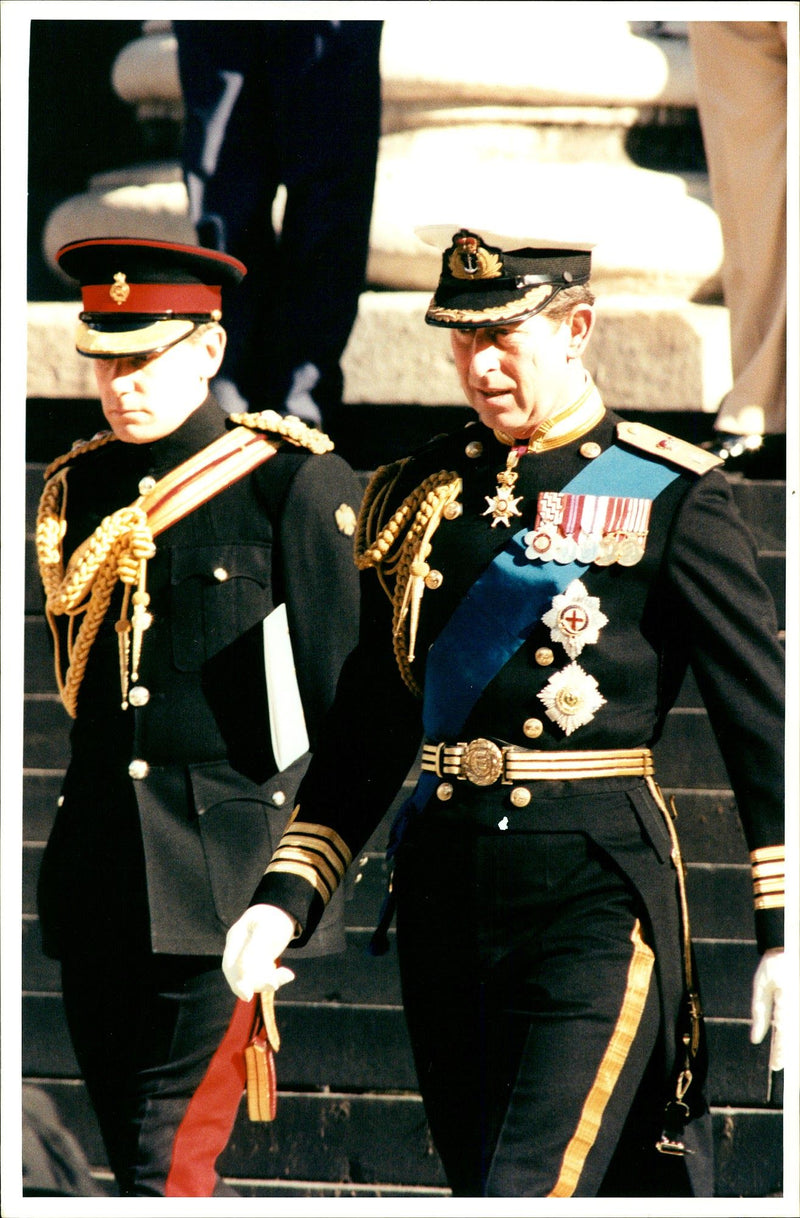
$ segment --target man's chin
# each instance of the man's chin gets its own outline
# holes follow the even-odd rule
[[[140,415],[122,416],[116,415],[108,419],[109,425],[117,438],[126,443],[145,443],[153,439],[153,423],[151,419]]]
[[[507,395],[486,396],[482,395],[475,395],[471,404],[481,420],[486,426],[499,429],[513,433],[515,427],[524,427],[526,421],[521,418],[515,401]]]

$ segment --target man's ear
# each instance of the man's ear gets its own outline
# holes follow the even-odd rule
[[[226,347],[227,335],[222,326],[216,325],[206,330],[201,337],[201,346],[205,359],[205,367],[202,374],[210,381],[217,373],[222,363]]]
[[[568,353],[571,358],[579,358],[584,352],[594,325],[595,315],[593,306],[587,303],[580,303],[575,306],[569,318],[570,337],[568,344]]]

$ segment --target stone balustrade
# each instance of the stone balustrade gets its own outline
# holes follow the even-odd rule
[[[426,297],[437,280],[440,255],[415,237],[415,226],[432,223],[521,232],[568,230],[595,241],[593,285],[602,303],[593,356],[612,405],[712,411],[730,384],[727,314],[720,300],[721,235],[704,171],[638,164],[629,151],[632,135],[672,128],[679,137],[694,109],[694,82],[684,25],[629,22],[583,10],[579,24],[565,6],[498,5],[490,28],[471,28],[469,7],[456,24],[447,6],[411,6],[409,15],[385,20],[381,57],[383,116],[367,274],[371,292],[366,293],[345,359],[348,401],[461,402],[448,354],[437,354],[436,337],[420,323]],[[85,193],[65,200],[50,215],[42,240],[48,261],[68,239],[118,233],[188,242],[195,240],[179,163],[157,162],[94,175]],[[176,42],[168,22],[152,20],[118,56],[112,71],[113,87],[142,120],[182,120]],[[59,358],[43,358],[42,320],[52,305],[31,313],[31,345],[40,355],[29,363],[29,392],[42,396]],[[60,321],[52,323],[51,345],[66,330]],[[272,219],[280,224],[280,196]],[[68,374],[74,388],[81,375]]]

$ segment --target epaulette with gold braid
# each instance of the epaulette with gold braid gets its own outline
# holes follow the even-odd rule
[[[309,425],[298,417],[290,415],[280,415],[277,411],[267,410],[259,412],[233,413],[228,417],[232,424],[242,426],[281,438],[298,447],[303,447],[316,454],[323,454],[334,450],[334,443],[325,433]]]
[[[722,458],[691,443],[661,431],[647,424],[625,421],[618,424],[617,435],[620,440],[639,450],[701,475],[724,462]]]

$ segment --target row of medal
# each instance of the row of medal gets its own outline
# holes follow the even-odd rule
[[[524,536],[527,558],[564,564],[574,562],[604,566],[616,562],[624,566],[634,566],[644,555],[652,501],[648,499],[549,492],[539,494],[535,527]]]
[[[607,566],[616,562],[623,566],[634,566],[644,555],[652,501],[648,499],[614,496],[548,492],[541,492],[538,497],[536,521],[533,530],[524,534],[527,558],[566,564],[574,562]],[[512,496],[509,487],[499,484],[495,497],[486,496],[488,507],[484,514],[492,516],[492,527],[501,524],[508,526],[511,517],[522,515],[517,506],[521,497]]]
[[[574,562],[607,566],[616,563],[630,567],[641,561],[645,551],[652,501],[641,498],[561,492],[540,492],[537,502],[537,513],[534,529],[523,535],[528,559],[568,564]],[[518,477],[519,453],[513,448],[509,453],[506,468],[498,472],[495,496],[485,496],[487,505],[483,515],[491,517],[492,528],[502,525],[508,528],[512,518],[523,515],[518,506],[523,497],[513,494]]]

